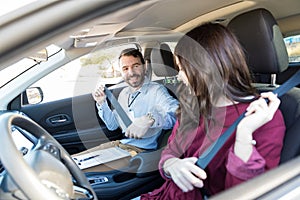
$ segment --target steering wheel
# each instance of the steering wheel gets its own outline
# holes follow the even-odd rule
[[[39,125],[32,120],[20,114],[10,112],[0,115],[0,128],[2,129],[0,132],[0,157],[3,165],[13,182],[22,192],[28,199],[36,200],[45,199],[53,200],[70,199],[74,199],[74,194],[80,191],[86,199],[97,199],[97,198],[86,177],[72,159],[68,152],[45,130]],[[12,137],[12,125],[22,128],[37,139],[33,147],[24,157],[17,148]]]

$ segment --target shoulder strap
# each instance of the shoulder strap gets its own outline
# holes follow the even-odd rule
[[[118,101],[112,93],[106,86],[104,89],[104,91],[108,99],[115,109],[118,114],[125,125],[127,127],[132,123],[131,119],[128,116],[124,110],[121,106]]]
[[[200,168],[205,169],[206,167],[213,158],[225,143],[232,134],[241,120],[244,118],[246,112],[243,113],[243,114],[239,116],[235,122],[220,136],[215,142],[208,147],[198,159],[196,163]],[[296,87],[299,83],[300,85],[300,70],[298,70],[296,74],[295,74],[283,84],[279,87],[274,90],[273,93],[277,94],[279,98],[280,97],[294,87]]]

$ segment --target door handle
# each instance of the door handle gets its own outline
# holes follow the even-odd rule
[[[66,114],[57,114],[59,115],[55,115],[47,118],[46,120],[47,124],[51,125],[52,126],[59,126],[69,124],[71,123],[71,118]]]
[[[50,122],[53,124],[66,122],[68,120],[65,118],[63,119],[50,119]]]

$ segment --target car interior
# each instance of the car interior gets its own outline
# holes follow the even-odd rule
[[[264,9],[256,9],[258,10],[251,11],[238,16],[231,20],[228,26],[236,34],[245,50],[246,56],[248,59],[248,64],[251,70],[257,77],[261,74],[264,76],[269,76],[270,83],[257,82],[256,86],[259,91],[271,91],[279,86],[273,83],[277,83],[276,79],[276,75],[288,69],[288,56],[279,27],[272,14],[268,11]],[[282,163],[295,157],[300,153],[299,142],[296,135],[300,124],[298,120],[300,115],[299,104],[300,97],[299,88],[293,88],[293,89],[281,97],[281,103],[280,108],[283,114],[285,121],[287,130],[286,131],[284,144],[281,156],[281,163]],[[252,32],[261,33],[252,36],[256,38],[255,42],[251,41],[247,35]],[[243,24],[247,21],[247,29]],[[288,79],[289,77],[284,78]]]
[[[271,91],[278,87],[276,79],[276,74],[280,74],[288,69],[288,58],[283,38],[277,23],[271,13],[265,9],[256,9],[237,16],[228,23],[228,27],[236,34],[244,49],[251,72],[256,79],[255,86],[259,92]],[[285,121],[287,127],[285,139],[281,157],[281,164],[299,155],[300,151],[300,142],[294,138],[299,129],[300,123],[298,123],[300,112],[299,108],[300,94],[300,88],[294,88],[281,97],[282,102],[280,108],[282,110]],[[157,77],[175,77],[177,72],[175,68],[171,49],[168,45],[163,43],[159,48],[152,49],[150,56],[150,61],[152,70]],[[139,185],[139,180],[144,186],[146,182],[153,183],[150,177],[154,178],[159,173],[150,173],[147,181],[147,175],[139,176],[138,168],[144,169],[148,168],[142,165],[146,162],[155,163],[152,167],[156,168],[158,160],[155,162],[149,157],[139,155],[131,159],[131,166],[138,163],[137,171],[129,171],[136,175],[128,174],[127,171],[122,173],[123,179],[119,183],[116,177],[121,175],[113,171],[108,180],[113,180],[114,184],[117,182],[118,191],[126,193],[126,186],[119,188],[123,184],[127,185],[129,181]],[[95,189],[100,197],[116,198],[116,196],[111,196],[108,188],[114,188],[107,184],[96,184]],[[141,190],[124,197],[120,194],[117,198],[123,198],[134,197],[134,195],[142,194],[145,190]],[[150,191],[158,186],[159,180],[152,187],[146,185],[147,189],[152,188]],[[99,176],[99,173],[89,174],[87,176]],[[106,176],[108,172],[103,172],[100,176]],[[252,33],[254,36],[250,38],[247,36]],[[253,37],[257,40],[253,44]],[[247,28],[243,25],[247,22]],[[127,173],[128,179],[124,178]],[[177,91],[174,88],[170,91]],[[172,83],[171,86],[177,86]],[[284,78],[286,81],[289,77]],[[256,35],[253,33],[261,33]],[[152,154],[149,155],[153,158]]]
[[[281,85],[276,84],[276,74],[280,74],[288,69],[288,57],[281,33],[277,23],[272,14],[267,9],[256,9],[237,16],[229,22],[228,26],[237,36],[244,49],[250,69],[256,79],[255,86],[259,92],[272,91]],[[282,111],[286,126],[286,130],[281,157],[280,165],[297,157],[300,153],[300,143],[298,134],[299,127],[300,111],[299,107],[300,99],[300,87],[295,87],[279,98],[281,99],[280,110]],[[210,199],[223,199],[230,196],[230,198],[247,198],[254,199],[260,196],[261,199],[267,198],[276,199],[276,196],[261,195],[258,190],[256,194],[252,194],[246,190],[248,189],[236,187],[235,194],[225,191],[223,194],[214,196]],[[273,176],[272,187],[275,187],[284,183],[286,179],[279,175],[274,178]],[[257,183],[251,180],[246,184],[253,187]],[[281,173],[280,168],[273,171],[276,175]],[[249,40],[249,33],[253,36]],[[284,77],[285,81],[291,77]],[[268,176],[268,174],[264,174],[263,177]],[[243,25],[247,22],[247,26]]]
[[[17,172],[20,166],[25,169],[37,167],[53,170],[64,184],[59,185],[66,190],[71,190],[72,180],[79,186],[75,189],[86,195],[81,199],[116,199],[127,200],[152,191],[162,185],[164,181],[159,173],[158,166],[161,152],[167,143],[171,130],[165,130],[159,140],[158,150],[142,152],[129,159],[119,167],[113,166],[106,171],[80,171],[69,156],[109,141],[123,138],[121,130],[109,131],[99,116],[91,93],[44,103],[28,104],[26,90],[43,76],[59,68],[70,61],[100,49],[107,49],[114,47],[121,49],[125,43],[141,49],[146,62],[147,76],[150,80],[163,84],[171,95],[177,98],[178,82],[177,78],[178,70],[174,63],[173,46],[184,33],[201,23],[209,21],[226,25],[235,33],[244,49],[248,65],[255,80],[255,86],[259,92],[273,91],[286,81],[300,69],[300,64],[290,64],[284,38],[297,31],[294,24],[300,20],[298,12],[300,4],[297,0],[289,0],[294,4],[294,9],[279,9],[278,5],[282,5],[282,1],[276,0],[271,4],[263,0],[251,1],[229,0],[207,1],[203,9],[196,0],[186,0],[187,7],[180,6],[181,0],[147,1],[132,0],[120,2],[94,2],[87,6],[82,0],[76,5],[69,1],[61,2],[74,11],[44,19],[53,22],[60,17],[66,20],[51,26],[44,27],[42,21],[36,21],[35,26],[43,28],[40,32],[30,33],[22,26],[22,30],[15,29],[28,38],[16,46],[11,46],[6,38],[11,32],[0,32],[4,41],[0,48],[0,69],[15,62],[18,56],[25,57],[52,43],[56,43],[62,48],[49,57],[47,61],[54,67],[44,70],[43,62],[37,63],[41,68],[26,69],[20,79],[26,80],[26,87],[21,81],[9,82],[1,92],[13,95],[11,100],[0,93],[0,118],[0,127],[7,127],[4,132],[9,133],[11,129],[22,133],[31,140],[35,150],[42,149],[57,157],[57,152],[62,152],[59,156],[65,166],[61,166],[53,157],[43,154],[33,156],[42,163],[37,165],[32,161],[29,168],[25,163],[8,162],[11,168],[8,172],[15,175],[12,180],[9,176],[0,177],[0,199],[26,199],[13,183],[15,176],[21,189],[26,188],[29,179],[38,186],[38,179],[27,173]],[[279,167],[247,182],[208,198],[211,199],[278,199],[287,189],[296,188],[299,184],[290,180],[300,176],[300,160],[300,121],[300,84],[281,96],[280,107],[287,127]],[[12,156],[22,161],[10,140],[6,138],[0,144],[5,151],[12,151],[3,158],[0,151],[1,162]],[[123,81],[106,85],[116,97],[126,85]],[[40,191],[36,194],[28,187],[25,193],[38,198],[44,193],[56,200],[55,195],[39,186]],[[0,175],[5,170],[6,162],[0,165]],[[39,3],[41,10],[48,6],[46,2]],[[51,14],[60,2],[53,2]],[[5,25],[11,22],[2,18],[0,23]],[[17,191],[13,195],[6,193],[9,189]],[[86,7],[85,11],[77,11],[78,6]],[[75,22],[70,24],[68,20],[81,18]],[[28,24],[25,17],[19,23]],[[91,85],[96,85],[96,81],[90,80]],[[176,13],[185,13],[184,17]],[[25,156],[28,149],[22,151]],[[4,115],[8,110],[11,115]],[[62,172],[67,177],[61,177]],[[55,34],[62,31],[62,35]],[[47,167],[47,161],[51,163]],[[9,90],[15,88],[14,92]]]

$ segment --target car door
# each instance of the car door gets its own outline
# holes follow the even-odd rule
[[[104,84],[108,87],[113,86],[113,94],[117,97],[121,89],[125,86],[122,82],[121,74],[117,70],[116,62],[118,55],[112,46],[111,48],[89,53],[89,55],[85,55],[68,63],[57,69],[33,84],[24,92],[17,97],[10,105],[10,109],[14,110],[18,110],[24,113],[48,131],[54,138],[58,140],[69,153],[73,154],[111,140],[122,139],[122,133],[120,129],[113,131],[109,131],[106,127],[103,121],[99,118],[97,109],[91,93],[98,84]],[[28,100],[28,90],[36,89],[42,95],[41,102],[30,103]],[[114,48],[122,49],[132,45],[132,44],[122,48],[116,47]]]
[[[48,131],[53,137],[59,141],[70,154],[77,153],[88,148],[98,145],[109,140],[119,139],[122,135],[121,130],[109,131],[103,122],[98,116],[94,101],[90,93],[85,95],[76,96],[46,103],[31,105],[23,105],[20,110]]]

